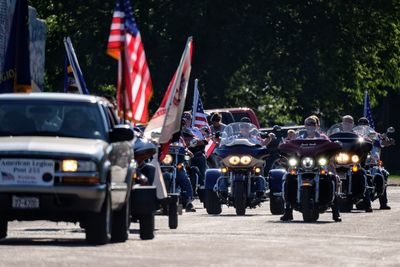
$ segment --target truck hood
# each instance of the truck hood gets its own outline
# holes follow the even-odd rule
[[[46,155],[54,157],[58,157],[73,156],[93,158],[99,160],[103,157],[108,144],[102,140],[85,139],[64,137],[45,137],[33,136],[29,137],[23,136],[25,137],[0,137],[0,155],[41,155]]]

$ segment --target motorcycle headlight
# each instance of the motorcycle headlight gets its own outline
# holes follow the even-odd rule
[[[305,168],[310,168],[314,167],[314,161],[313,159],[309,157],[306,157],[302,159],[302,166]]]
[[[297,165],[298,163],[297,159],[293,158],[290,158],[288,162],[291,167],[293,167]]]
[[[250,156],[242,156],[240,159],[240,163],[244,165],[248,165],[250,164],[252,159],[251,158]]]
[[[360,159],[358,155],[353,155],[351,158],[352,162],[354,163],[358,163]]]
[[[63,160],[61,164],[61,168],[63,172],[86,172],[95,171],[97,170],[96,165],[95,163],[91,161],[77,160]]]
[[[321,166],[326,166],[328,162],[329,161],[325,158],[321,158],[318,160],[318,164]]]
[[[350,158],[348,154],[346,153],[340,153],[336,155],[335,159],[337,163],[342,164],[347,164],[349,162]]]
[[[188,161],[192,158],[188,155],[185,155],[184,158],[187,162]]]
[[[228,164],[234,165],[238,165],[240,162],[240,158],[237,156],[231,156],[228,161],[230,163]]]
[[[173,158],[171,154],[167,154],[163,160],[162,159],[162,163],[166,165],[170,165],[173,161]]]

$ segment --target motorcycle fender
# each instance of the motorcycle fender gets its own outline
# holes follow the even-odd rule
[[[282,169],[273,169],[269,171],[268,180],[270,191],[275,192],[282,192],[282,189],[283,179],[286,173],[287,173],[286,170]]]
[[[205,174],[205,189],[209,189],[213,190],[214,186],[216,183],[218,179],[221,175],[221,173],[220,169],[208,169]]]

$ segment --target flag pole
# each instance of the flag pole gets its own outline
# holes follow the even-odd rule
[[[121,92],[121,96],[123,112],[123,124],[125,124],[126,118],[126,83],[125,79],[126,63],[126,54],[125,56],[126,50],[126,41],[124,41],[124,45],[121,49],[121,89],[120,87]],[[126,37],[125,33],[124,34]]]
[[[197,110],[198,96],[198,79],[195,79],[194,84],[194,92],[193,96],[192,113],[192,118],[191,127],[193,128],[195,123],[195,119],[194,121],[196,110]]]

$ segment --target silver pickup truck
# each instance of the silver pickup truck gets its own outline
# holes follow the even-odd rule
[[[120,125],[110,103],[105,99],[100,97],[57,93],[34,93],[30,94],[0,94],[0,239],[6,237],[8,221],[17,220],[43,220],[77,222],[85,229],[87,242],[91,244],[104,244],[110,241],[123,242],[127,240],[130,221],[130,201],[133,175],[135,171],[135,164],[131,143],[134,136],[133,131],[126,125]]]

